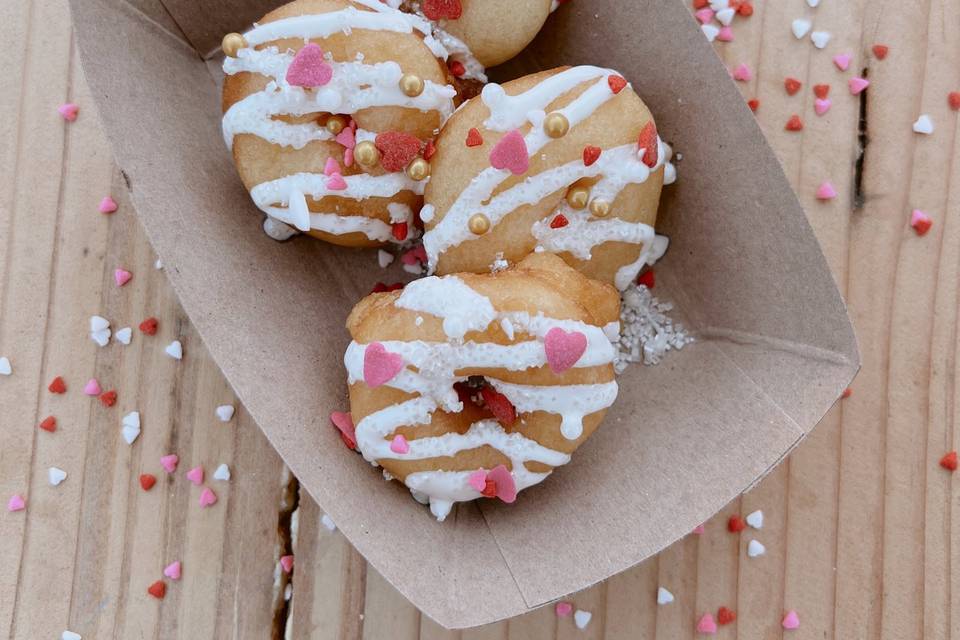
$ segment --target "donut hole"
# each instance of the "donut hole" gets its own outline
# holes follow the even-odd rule
[[[465,407],[471,404],[479,409],[488,416],[496,420],[508,431],[516,424],[518,416],[516,409],[507,397],[501,393],[483,376],[475,375],[467,378],[467,380],[455,383],[454,388]]]

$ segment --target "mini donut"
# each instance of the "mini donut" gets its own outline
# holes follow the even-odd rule
[[[425,225],[424,244],[430,269],[439,274],[488,271],[495,260],[518,261],[531,252],[553,252],[589,277],[626,289],[645,264],[654,262],[666,249],[666,239],[655,235],[654,227],[662,185],[674,179],[667,146],[660,140],[650,111],[625,79],[615,71],[587,65],[541,72],[500,85],[488,84],[479,97],[466,101],[446,123],[438,139],[421,217]]]
[[[355,306],[346,323],[353,340],[345,353],[355,444],[366,460],[383,467],[385,476],[403,482],[420,502],[429,502],[433,515],[443,521],[454,503],[487,496],[513,502],[518,491],[543,481],[554,468],[568,462],[572,453],[594,432],[618,394],[612,363],[616,352],[609,338],[618,334],[619,296],[614,287],[588,279],[551,254],[534,254],[505,270],[493,273],[434,276],[412,281],[404,290],[369,295]]]
[[[332,243],[349,246],[372,246],[405,241],[414,234],[414,221],[429,168],[425,146],[456,106],[457,96],[444,60],[449,54],[433,36],[429,22],[376,0],[297,0],[269,13],[246,34],[228,34],[224,39],[223,133],[243,182],[259,208],[274,219]]]

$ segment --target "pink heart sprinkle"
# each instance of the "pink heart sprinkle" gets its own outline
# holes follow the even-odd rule
[[[58,107],[58,112],[65,121],[73,122],[78,118],[79,106],[73,103],[67,103]]]
[[[914,209],[911,214],[911,226],[918,235],[924,235],[929,230],[932,225],[932,220],[929,215],[923,211],[918,209]]]
[[[389,352],[380,342],[369,344],[364,353],[364,381],[372,389],[391,381],[404,367],[404,361],[401,355]]]
[[[110,196],[105,196],[101,201],[98,207],[98,211],[101,213],[108,214],[114,213],[118,208],[118,206],[114,199]]]
[[[573,609],[573,605],[569,602],[562,601],[555,604],[555,612],[558,617],[566,617],[571,614]]]
[[[705,524],[700,524],[702,525],[699,525],[693,529],[692,534],[697,535],[703,535],[705,532]]]
[[[707,7],[705,7],[695,12],[695,16],[701,24],[706,24],[710,22],[713,18],[715,14],[713,10]]]
[[[353,166],[354,162],[354,152],[352,148],[347,148],[344,152],[344,165],[349,168]]]
[[[579,331],[568,332],[558,327],[554,327],[547,332],[544,341],[547,362],[554,373],[559,374],[573,367],[587,349],[587,337]]]
[[[746,64],[740,64],[734,69],[733,74],[733,78],[738,81],[746,82],[752,79],[752,72]]]
[[[314,43],[309,43],[297,52],[286,73],[287,84],[308,88],[323,86],[329,83],[333,74],[333,68],[325,61],[321,47]]]
[[[487,472],[482,469],[472,472],[468,477],[468,484],[477,491],[482,493],[486,486]]]
[[[833,57],[833,61],[837,68],[842,71],[846,71],[849,67],[852,59],[852,55],[844,53],[846,54],[839,54]]]
[[[208,507],[214,505],[217,501],[217,497],[215,493],[210,489],[205,487],[202,492],[199,499],[199,503],[201,507]]]
[[[285,555],[280,558],[280,563],[285,573],[289,574],[292,570],[294,562],[294,555]]]
[[[870,85],[870,81],[861,77],[853,77],[848,80],[848,86],[852,95],[858,95]]]
[[[338,162],[332,157],[328,157],[326,161],[325,166],[323,171],[325,175],[330,176],[334,174],[338,174],[342,173],[341,168]]]
[[[338,430],[352,442],[355,443],[356,439],[355,432],[355,427],[350,413],[335,411],[330,413],[330,420]]]
[[[817,98],[819,99],[815,99],[814,108],[817,115],[821,116],[825,114],[832,106],[832,102],[829,98],[821,99]]]
[[[168,473],[172,473],[176,470],[179,460],[178,456],[175,454],[170,454],[161,457],[160,460],[161,465]]]
[[[798,615],[795,610],[790,610],[785,616],[782,622],[783,628],[787,630],[794,630],[800,627],[800,621]]]
[[[191,469],[186,473],[186,477],[195,485],[198,486],[202,485],[204,478],[204,470],[202,466],[198,466]]]
[[[710,613],[706,613],[701,617],[696,626],[697,631],[702,634],[715,634],[717,631],[717,626],[713,617]]]
[[[340,173],[334,173],[326,180],[326,188],[333,191],[341,191],[347,189],[347,184],[343,177]]]
[[[116,286],[123,286],[127,283],[132,279],[132,273],[126,270],[121,268],[116,268],[114,274]]]
[[[401,254],[400,259],[402,263],[407,265],[420,264],[425,264],[428,260],[424,246],[421,244]]]
[[[511,473],[504,465],[498,465],[487,474],[487,478],[495,483],[497,497],[507,504],[512,503],[516,500],[517,492],[515,482]]]
[[[492,166],[497,169],[506,169],[515,175],[521,175],[526,172],[529,167],[529,155],[525,140],[521,133],[517,130],[513,130],[496,143],[490,154],[489,159]]]
[[[722,26],[719,31],[716,37],[717,40],[723,42],[730,42],[734,41],[734,36],[732,28],[729,26]]]
[[[335,137],[335,141],[350,150],[354,149],[356,145],[355,130],[350,127],[346,127]]]
[[[401,455],[409,453],[410,449],[408,441],[402,434],[397,434],[391,442],[390,448],[393,452]]]
[[[818,188],[815,195],[818,200],[829,200],[834,198],[837,196],[837,192],[831,182],[825,180]]]
[[[179,580],[181,576],[182,568],[180,561],[175,561],[164,568],[163,573],[165,576],[173,580]]]
[[[19,494],[15,494],[9,499],[7,507],[8,512],[14,512],[19,511],[25,509],[25,501],[23,497]]]
[[[83,394],[90,396],[99,396],[102,391],[101,387],[98,381],[94,378],[91,378],[85,385],[83,389]]]

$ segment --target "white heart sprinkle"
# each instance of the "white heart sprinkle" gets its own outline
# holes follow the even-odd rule
[[[56,467],[50,467],[48,470],[48,477],[49,483],[53,486],[58,486],[62,481],[66,479],[67,473],[63,470]]]
[[[378,263],[381,268],[385,268],[391,264],[395,259],[394,255],[382,249],[378,251]]]
[[[229,481],[231,478],[231,473],[228,466],[224,463],[221,463],[214,472],[212,477],[216,480],[225,481]]]
[[[4,357],[0,357],[0,375],[8,376],[12,374],[12,369],[10,361],[7,357],[3,356]]]
[[[732,22],[736,14],[736,10],[732,8],[728,8],[716,12],[715,17],[721,24],[725,26],[729,26]]]
[[[659,587],[657,593],[657,602],[659,605],[663,605],[671,603],[674,601],[674,597],[672,593],[663,587]]]
[[[177,360],[181,360],[183,356],[182,344],[177,339],[168,345],[165,349],[165,353],[171,357]]]
[[[154,267],[157,270],[161,270],[163,267],[162,261],[159,258],[155,260]]]
[[[812,8],[816,8],[820,3],[820,0],[806,0],[808,5]]]
[[[814,44],[818,49],[822,49],[826,47],[831,38],[831,33],[824,31],[816,31],[811,34],[811,39]]]
[[[127,426],[132,426],[137,428],[141,427],[140,415],[138,411],[133,411],[123,416],[121,421],[122,425]]]
[[[61,636],[61,640],[83,640],[80,634],[67,630],[65,630]]]
[[[792,31],[794,35],[797,39],[801,39],[808,33],[812,26],[811,20],[799,18],[793,21],[791,25]]]
[[[577,610],[574,614],[574,620],[576,627],[582,630],[586,628],[590,621],[592,617],[592,613],[587,611],[581,610]]]
[[[917,133],[929,135],[934,132],[934,125],[932,120],[928,114],[922,114],[913,125],[913,131]]]
[[[117,331],[115,335],[116,339],[121,343],[125,345],[129,345],[131,341],[132,335],[132,329],[128,326]]]
[[[729,0],[711,0],[710,5],[711,9],[716,12],[729,8]]]
[[[710,42],[713,42],[721,30],[713,24],[705,24],[701,26],[701,30]]]
[[[336,526],[332,519],[328,515],[324,513],[321,518],[321,522],[323,526],[332,532],[336,530]]]
[[[128,445],[132,445],[140,435],[141,431],[139,428],[126,425],[124,425],[121,430],[122,436],[125,441]]]
[[[90,332],[96,332],[110,327],[109,321],[104,318],[100,316],[95,315],[90,317],[89,323],[90,327]]]
[[[91,332],[90,335],[91,338],[98,346],[102,347],[106,346],[109,342],[111,335],[112,331],[109,328]]]
[[[757,557],[765,554],[765,546],[758,541],[754,539],[749,542],[747,553],[750,558]]]
[[[756,529],[762,529],[763,525],[763,513],[761,510],[757,510],[746,516],[745,520],[747,524]]]
[[[223,422],[229,422],[232,418],[235,412],[234,406],[230,405],[222,405],[215,408],[215,413],[218,419]]]

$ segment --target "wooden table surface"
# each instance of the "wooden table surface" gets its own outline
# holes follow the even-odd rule
[[[388,638],[392,639],[693,638],[698,617],[726,605],[738,618],[717,633],[725,638],[960,638],[958,577],[950,570],[960,551],[952,526],[960,516],[951,475],[937,464],[955,446],[960,230],[957,122],[946,95],[960,88],[960,3],[940,0],[825,0],[814,10],[800,0],[755,0],[755,14],[734,21],[735,42],[716,46],[730,67],[746,63],[753,77],[740,85],[746,98],[759,98],[758,118],[800,195],[853,315],[865,363],[850,397],[832,410],[808,441],[758,486],[708,522],[704,536],[690,536],[642,565],[571,598],[594,616],[585,631],[547,609],[480,629],[449,633],[418,613],[337,534],[322,526],[320,509],[299,487],[241,406],[229,424],[215,419],[214,408],[235,399],[176,300],[127,201],[110,217],[96,212],[101,197],[125,191],[80,72],[65,0],[0,1],[0,27],[9,62],[0,102],[0,350],[12,362],[13,375],[0,378],[0,500],[19,492],[27,499],[27,510],[0,515],[0,637],[52,640],[67,628],[91,638]],[[184,480],[183,471],[201,463],[210,475],[222,461],[233,471],[230,482],[209,481],[220,501],[210,509],[198,508],[199,489]],[[135,330],[131,345],[99,348],[88,337],[87,322],[94,313]],[[833,37],[823,51],[791,36],[790,22],[804,15]],[[119,438],[120,417],[136,409],[150,417],[133,447]],[[162,602],[147,595],[147,588],[174,559],[183,561],[183,578],[168,583]],[[766,514],[762,531],[726,532],[727,517],[757,509]],[[120,395],[116,406],[108,409],[80,392],[93,376]],[[811,86],[829,82],[833,107],[823,118],[814,114]],[[921,238],[908,225],[912,208],[928,211],[935,223]],[[916,135],[910,127],[920,113],[929,113],[937,128],[932,136]],[[849,94],[846,81],[866,73],[872,84],[860,99]],[[67,100],[81,105],[79,120],[63,123],[55,108]],[[813,194],[822,181],[831,180],[840,196],[818,203]],[[167,476],[158,458],[169,452],[181,456],[177,475]],[[135,328],[147,316],[159,317],[159,334],[144,337]],[[182,340],[186,355],[179,364],[162,351],[172,339]],[[799,613],[801,628],[784,633],[779,622],[790,608]],[[654,598],[659,584],[674,593],[676,602],[658,608]],[[68,393],[54,396],[45,387],[58,374],[67,380]],[[843,74],[831,62],[834,54],[851,52],[852,68]],[[292,579],[278,571],[278,557],[295,553]],[[752,537],[766,545],[766,555],[749,559],[745,548]],[[783,124],[796,112],[807,125],[801,133],[786,132]],[[155,473],[160,481],[149,493],[138,487],[140,473]],[[123,289],[112,282],[117,265],[135,274]],[[51,465],[69,473],[57,488],[46,481]],[[869,53],[875,42],[890,45],[889,56],[881,62]],[[788,75],[805,85],[793,98],[783,88]],[[59,420],[55,434],[36,428],[48,414]]]

